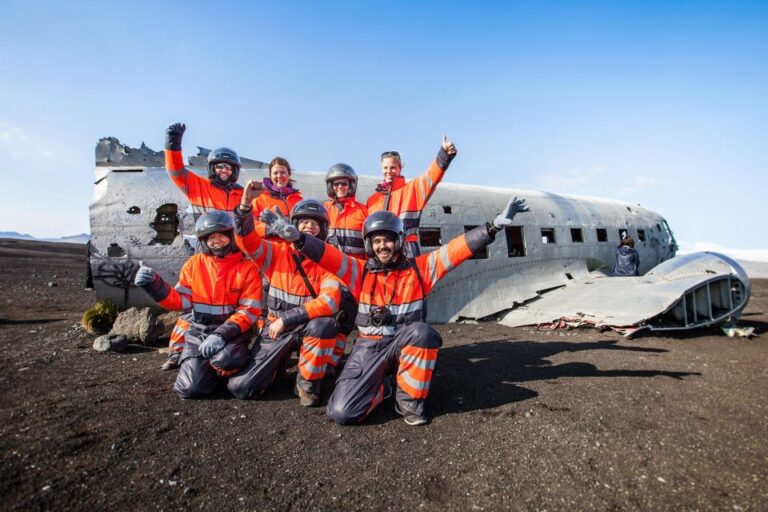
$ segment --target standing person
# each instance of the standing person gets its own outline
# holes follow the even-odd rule
[[[245,366],[251,357],[248,348],[254,322],[261,313],[261,282],[258,268],[240,252],[234,242],[234,229],[232,218],[224,212],[212,212],[201,215],[194,228],[202,251],[194,255],[183,265],[176,286],[172,287],[150,268],[142,265],[136,274],[135,284],[143,289],[165,309],[185,311],[180,320],[187,327],[186,340],[179,354],[180,369],[173,390],[183,399],[203,397],[213,392],[221,378],[229,377]]]
[[[240,203],[243,192],[243,187],[237,184],[241,165],[240,160],[236,152],[228,148],[218,148],[211,151],[208,155],[208,180],[202,178],[185,167],[181,147],[182,138],[186,129],[185,124],[175,123],[167,127],[165,141],[165,155],[166,169],[172,182],[181,190],[190,202],[196,219],[202,214],[213,211],[231,212]]]
[[[242,204],[235,209],[236,242],[262,270],[269,280],[270,284],[267,302],[268,308],[267,322],[261,330],[260,339],[253,348],[253,360],[244,370],[230,380],[234,394],[240,398],[252,398],[262,394],[284,366],[292,351],[298,350],[299,358],[296,390],[302,406],[319,406],[321,383],[334,348],[337,332],[336,315],[340,298],[341,283],[334,275],[307,259],[286,243],[268,241],[261,237],[255,227],[254,218],[249,208]],[[292,227],[310,238],[325,239],[328,229],[327,215],[322,202],[310,199],[299,202],[291,211]],[[244,197],[246,205],[258,191],[257,182],[248,182]]]
[[[368,214],[367,207],[356,200],[356,194],[358,179],[357,174],[351,166],[343,163],[339,163],[332,166],[328,171],[325,178],[327,193],[330,199],[324,203],[329,217],[329,233],[326,241],[346,254],[362,259],[366,259],[362,233],[364,222]],[[357,302],[347,287],[342,287],[341,312],[338,317],[339,323],[339,329],[332,359],[330,364],[333,369],[331,373],[335,374],[346,349],[348,336],[355,327],[355,318],[357,314]]]
[[[258,235],[262,238],[266,237],[272,241],[280,241],[279,237],[274,237],[271,233],[267,233],[264,224],[258,220],[260,213],[267,208],[277,209],[284,215],[288,216],[294,207],[303,199],[298,189],[293,186],[295,182],[291,178],[292,171],[289,163],[285,158],[277,156],[270,162],[268,170],[269,175],[260,183],[256,181],[249,182],[252,190],[261,193],[253,198],[250,202],[255,220],[255,228]]]
[[[243,193],[243,187],[237,184],[241,165],[237,153],[228,148],[218,148],[208,153],[208,180],[188,170],[184,164],[181,142],[186,129],[185,124],[175,123],[166,128],[165,141],[165,155],[166,169],[171,180],[184,194],[190,202],[195,220],[207,212],[225,212],[229,214],[241,200]],[[188,323],[181,317],[172,331],[169,342],[169,356],[162,366],[163,371],[178,368],[178,360],[184,346]]]
[[[387,376],[396,373],[396,409],[408,425],[422,425],[428,421],[425,405],[439,348],[443,342],[440,335],[426,323],[425,298],[441,278],[471,256],[476,251],[492,242],[497,232],[510,225],[515,214],[529,210],[524,201],[514,198],[492,222],[473,229],[431,253],[412,258],[404,254],[405,232],[402,220],[390,212],[381,211],[371,214],[365,222],[363,234],[368,261],[364,262],[341,252],[333,246],[301,233],[271,211],[265,211],[261,216],[281,237],[291,241],[300,252],[324,268],[335,273],[360,301],[357,324],[360,333],[328,403],[327,414],[340,425],[362,421],[388,395]]]
[[[640,264],[638,251],[634,249],[634,239],[630,236],[626,236],[620,243],[615,252],[615,262],[611,272],[611,276],[639,276],[639,268]]]
[[[400,155],[397,151],[388,151],[381,154],[381,165],[383,180],[377,187],[375,192],[369,197],[366,204],[369,214],[382,210],[389,211],[400,217],[404,225],[406,236],[406,245],[405,250],[408,255],[414,257],[419,255],[418,236],[418,230],[421,214],[434,191],[457,152],[455,145],[443,135],[443,142],[435,160],[431,164],[425,173],[408,182],[401,175],[403,165]]]
[[[356,194],[358,179],[357,174],[351,166],[343,163],[334,164],[328,171],[325,180],[329,200],[324,203],[329,216],[329,229],[327,242],[345,253],[365,260],[365,253],[362,232],[364,222],[369,213],[366,206],[356,200]]]

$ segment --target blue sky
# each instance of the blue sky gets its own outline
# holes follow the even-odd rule
[[[449,2],[225,2],[221,5],[197,2],[28,2],[0,0],[0,170],[2,174],[0,231],[25,231],[41,238],[88,232],[88,204],[92,190],[94,145],[101,136],[115,136],[128,145],[162,148],[164,127],[178,119],[187,123],[186,153],[193,154],[195,145],[233,147],[242,155],[261,160],[283,154],[300,170],[323,170],[337,161],[347,162],[362,174],[378,173],[378,153],[398,148],[404,156],[406,176],[422,171],[434,155],[445,132],[459,147],[459,155],[445,180],[608,197],[640,204],[664,214],[684,247],[701,248],[709,244],[735,249],[768,249],[762,221],[768,217],[768,3],[764,2]]]

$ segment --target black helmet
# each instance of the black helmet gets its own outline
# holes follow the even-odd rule
[[[349,194],[350,197],[355,196],[358,181],[357,174],[351,166],[343,163],[337,163],[330,168],[327,173],[325,179],[327,187],[327,193],[330,198],[335,198],[335,194],[332,186],[332,182],[337,179],[342,179],[346,178],[350,181]]]
[[[195,234],[198,239],[200,250],[206,254],[213,254],[221,257],[237,250],[234,238],[234,226],[232,218],[226,213],[221,211],[213,211],[200,216],[196,222],[195,227]],[[220,250],[213,250],[208,247],[206,241],[207,237],[214,233],[222,233],[230,238],[230,247]]]
[[[364,223],[363,230],[363,234],[365,250],[369,257],[375,256],[371,239],[374,234],[381,232],[388,232],[393,234],[395,239],[395,255],[401,252],[403,248],[405,240],[405,234],[402,220],[397,216],[390,212],[385,210],[381,210],[373,213],[367,217]]]
[[[208,176],[211,181],[217,178],[214,168],[217,163],[228,163],[232,168],[232,176],[226,181],[233,183],[237,182],[241,165],[240,159],[236,152],[226,147],[223,147],[212,150],[208,155],[208,165],[209,171]]]
[[[291,212],[290,219],[293,224],[298,228],[300,219],[309,218],[317,221],[320,226],[320,231],[317,237],[322,240],[326,239],[328,232],[329,221],[325,207],[320,201],[313,199],[304,199],[295,205]]]

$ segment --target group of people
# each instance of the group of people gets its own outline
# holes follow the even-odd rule
[[[498,216],[429,253],[419,255],[418,230],[421,213],[457,152],[454,144],[445,137],[437,155],[425,173],[408,182],[402,176],[402,160],[395,150],[381,154],[382,181],[364,205],[356,199],[358,177],[350,165],[334,164],[326,174],[328,200],[304,199],[295,184],[289,162],[280,156],[270,161],[267,178],[238,185],[240,161],[235,151],[224,147],[209,152],[207,180],[191,172],[184,165],[181,147],[185,126],[177,122],[166,129],[165,158],[169,177],[187,196],[197,217],[195,228],[199,250],[183,265],[177,285],[172,286],[151,269],[141,264],[134,281],[165,309],[184,311],[170,336],[170,355],[163,368],[180,368],[173,390],[183,399],[210,395],[223,380],[235,398],[256,399],[283,372],[292,353],[298,351],[298,369],[295,390],[302,406],[319,406],[322,379],[335,379],[335,385],[327,404],[327,415],[340,425],[360,422],[383,401],[394,394],[396,409],[408,425],[423,425],[429,420],[425,404],[442,339],[426,321],[426,297],[440,279],[478,250],[492,242],[497,232],[510,225],[516,213],[528,211],[525,201],[514,198]],[[344,365],[348,336],[356,328],[358,334]]]

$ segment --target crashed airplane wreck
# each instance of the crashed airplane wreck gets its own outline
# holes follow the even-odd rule
[[[429,296],[428,320],[434,324],[467,320],[495,320],[511,326],[560,323],[609,327],[629,335],[644,330],[683,330],[737,320],[750,298],[750,285],[745,271],[732,259],[716,253],[697,253],[676,257],[677,245],[669,225],[661,215],[640,206],[612,200],[522,190],[447,183],[440,183],[422,215],[419,236],[422,253],[431,251],[456,236],[492,218],[512,196],[525,198],[532,212],[516,217],[517,224],[498,234],[495,241],[445,277]],[[172,184],[165,171],[163,154],[144,146],[131,149],[112,137],[99,140],[96,149],[96,182],[90,212],[89,268],[97,295],[122,307],[155,305],[148,295],[132,284],[140,260],[157,270],[168,282],[176,282],[182,264],[195,252],[194,213],[185,196]],[[621,238],[632,235],[641,260],[640,277],[613,278],[606,276]],[[305,198],[326,199],[325,172],[294,172],[293,177]],[[242,158],[241,183],[265,177],[266,163]],[[199,148],[199,154],[189,159],[189,170],[207,177],[207,149]],[[378,178],[360,175],[357,196],[364,199],[374,191]]]

